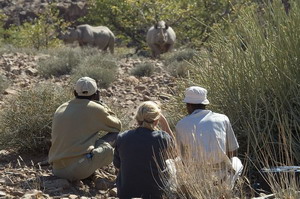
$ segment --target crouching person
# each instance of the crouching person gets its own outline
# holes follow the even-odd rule
[[[112,145],[99,137],[99,131],[110,132],[109,134],[121,132],[121,122],[107,106],[100,102],[99,91],[95,80],[88,77],[82,77],[75,83],[74,91],[75,99],[69,101],[59,106],[54,115],[52,126],[51,141],[51,147],[49,153],[49,163],[52,164],[53,170],[53,174],[59,177],[72,181],[84,179],[90,176],[98,169],[111,163],[113,159],[113,149]]]
[[[157,104],[151,101],[147,101],[142,103],[138,108],[135,118],[136,118],[138,125],[137,129],[130,130],[119,134],[117,139],[113,162],[115,166],[119,171],[117,178],[117,189],[119,199],[140,198],[146,199],[149,198],[153,198],[157,199],[162,198],[163,192],[163,185],[160,174],[160,170],[165,170],[165,160],[163,157],[166,151],[171,145],[173,136],[166,118],[161,114],[161,110]],[[159,124],[162,130],[157,129]]]

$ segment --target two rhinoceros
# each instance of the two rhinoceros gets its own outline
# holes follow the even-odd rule
[[[112,31],[108,27],[104,26],[91,26],[87,24],[77,26],[76,28],[71,29],[65,34],[63,34],[61,38],[66,42],[69,43],[76,41],[78,41],[79,45],[82,46],[88,45],[91,46],[96,47],[104,51],[109,49],[111,53],[114,53],[114,49],[115,37]],[[153,26],[149,28],[146,38],[147,43],[150,48],[152,52],[152,56],[155,58],[160,56],[160,54],[170,51],[173,47],[176,39],[176,35],[173,29],[167,25],[164,21],[160,21]]]

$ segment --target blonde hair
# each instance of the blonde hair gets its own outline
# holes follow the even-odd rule
[[[146,102],[142,102],[138,108],[137,111],[135,118],[140,126],[143,127],[149,128],[154,130],[155,128],[154,122],[160,118],[161,110],[159,106],[159,105],[152,101],[144,101]]]

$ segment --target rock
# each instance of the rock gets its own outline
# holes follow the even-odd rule
[[[60,189],[62,190],[70,187],[71,185],[68,180],[64,179],[55,179],[57,180],[45,181],[44,184],[44,188],[47,189]]]
[[[25,70],[25,73],[31,76],[37,76],[38,72],[38,70],[33,68],[29,68]]]
[[[168,94],[163,93],[159,95],[159,98],[163,100],[170,100],[172,96]]]
[[[20,197],[24,195],[25,194],[26,195],[26,193],[24,193],[24,192],[19,190],[16,190],[11,193],[12,195]]]
[[[71,199],[78,199],[79,197],[79,196],[72,194],[71,195],[70,194],[68,198]]]
[[[152,81],[153,80],[149,77],[141,77],[141,81],[145,83],[148,83]]]
[[[106,179],[102,179],[98,178],[95,182],[95,185],[96,189],[101,190],[106,190],[113,187],[114,185],[115,184],[111,182]]]
[[[5,89],[4,92],[5,95],[14,95],[18,94],[18,91],[14,90],[15,89],[7,88],[9,89]]]
[[[135,103],[131,100],[129,100],[124,103],[127,105],[131,105]]]
[[[2,197],[6,196],[6,193],[2,191],[0,191],[0,197]]]
[[[116,187],[110,190],[109,191],[109,196],[112,197],[117,197],[117,188]]]
[[[147,101],[151,100],[151,97],[150,97],[146,95],[143,96],[143,101]]]
[[[129,76],[124,79],[124,80],[130,84],[136,85],[140,82],[139,81],[135,76]]]
[[[143,85],[139,85],[135,87],[135,90],[142,91],[146,90],[147,88],[147,86]]]

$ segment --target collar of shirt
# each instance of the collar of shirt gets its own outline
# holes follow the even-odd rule
[[[202,109],[197,109],[193,111],[194,112],[189,115],[192,117],[195,115],[199,116],[200,115],[207,114],[211,112],[210,110]]]

